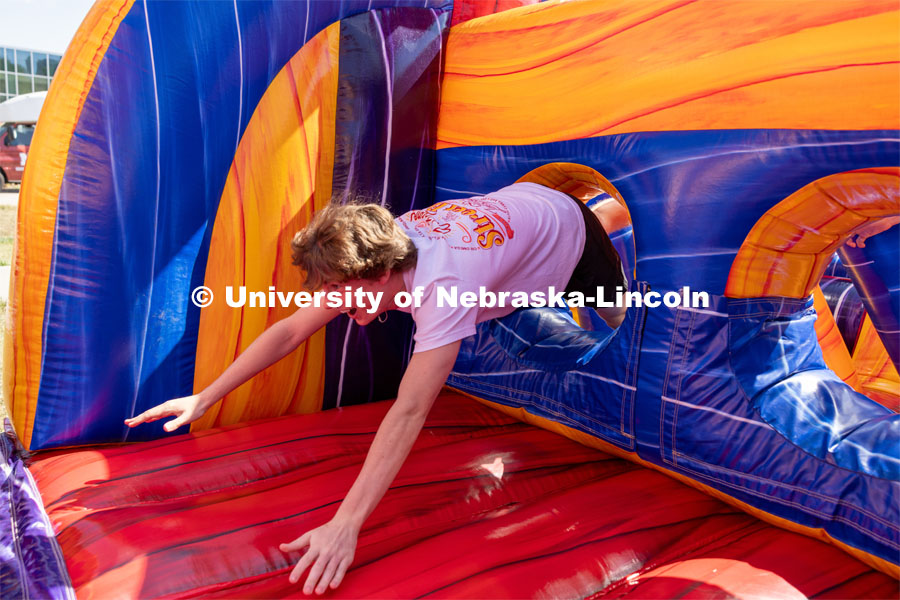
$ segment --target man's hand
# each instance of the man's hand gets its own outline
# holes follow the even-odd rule
[[[338,310],[326,307],[308,307],[297,310],[293,315],[279,321],[267,329],[211,384],[199,394],[170,400],[124,422],[130,427],[172,416],[177,417],[166,423],[164,429],[169,432],[198,419],[217,401],[261,371],[294,350],[311,335],[339,314]]]
[[[290,552],[299,551],[308,546],[308,550],[297,563],[290,575],[290,582],[293,584],[299,581],[304,571],[312,564],[312,568],[303,587],[304,594],[323,594],[328,588],[335,589],[339,586],[354,557],[359,529],[348,522],[336,518],[323,525],[304,534],[292,542],[279,545],[281,552]]]
[[[198,394],[171,400],[150,409],[133,418],[125,420],[125,424],[130,427],[134,427],[140,424],[154,421],[171,416],[177,417],[164,425],[164,430],[170,432],[201,417],[206,411],[207,407]]]
[[[889,217],[885,217],[867,224],[859,229],[847,240],[846,245],[857,248],[864,248],[867,239],[887,230],[895,225],[900,224],[900,216],[893,216]]]
[[[354,557],[358,534],[363,524],[385,493],[406,458],[424,423],[426,416],[452,368],[459,352],[460,340],[443,346],[419,353],[414,353],[400,384],[398,397],[380,424],[359,475],[331,521],[288,544],[282,544],[280,548],[284,553],[310,547],[291,572],[290,581],[296,583],[306,569],[313,565],[302,592],[322,594],[330,587],[334,590],[340,584]]]

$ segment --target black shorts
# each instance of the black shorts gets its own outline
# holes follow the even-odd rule
[[[597,287],[603,287],[603,298],[608,302],[614,300],[617,286],[621,286],[624,291],[628,289],[621,260],[610,239],[600,222],[588,206],[576,198],[569,196],[579,207],[582,213],[586,235],[583,252],[566,287],[566,293],[579,291],[587,298],[599,298]],[[596,303],[586,302],[587,305],[596,307]]]

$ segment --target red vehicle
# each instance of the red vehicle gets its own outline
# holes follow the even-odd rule
[[[0,126],[0,188],[8,182],[21,182],[34,130],[35,123],[5,123]]]

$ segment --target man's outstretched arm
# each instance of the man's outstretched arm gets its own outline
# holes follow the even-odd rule
[[[216,402],[232,390],[295,349],[305,340],[339,314],[338,310],[325,307],[305,307],[297,310],[290,316],[277,322],[267,329],[209,386],[197,394],[167,401],[125,421],[129,427],[171,416],[177,417],[165,424],[164,429],[170,432],[199,418]]]
[[[308,546],[307,551],[291,572],[290,581],[295,584],[307,568],[312,567],[303,588],[305,594],[323,594],[329,586],[333,589],[339,585],[354,557],[358,534],[364,522],[384,495],[405,460],[423,425],[426,417],[456,360],[460,345],[459,341],[441,347],[413,355],[401,381],[397,399],[380,424],[360,473],[331,521],[304,534],[292,542],[279,546],[283,552],[298,551]]]

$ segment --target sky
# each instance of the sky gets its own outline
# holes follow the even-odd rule
[[[0,0],[0,47],[11,47],[36,50],[62,55],[77,29],[93,4],[95,0]]]

